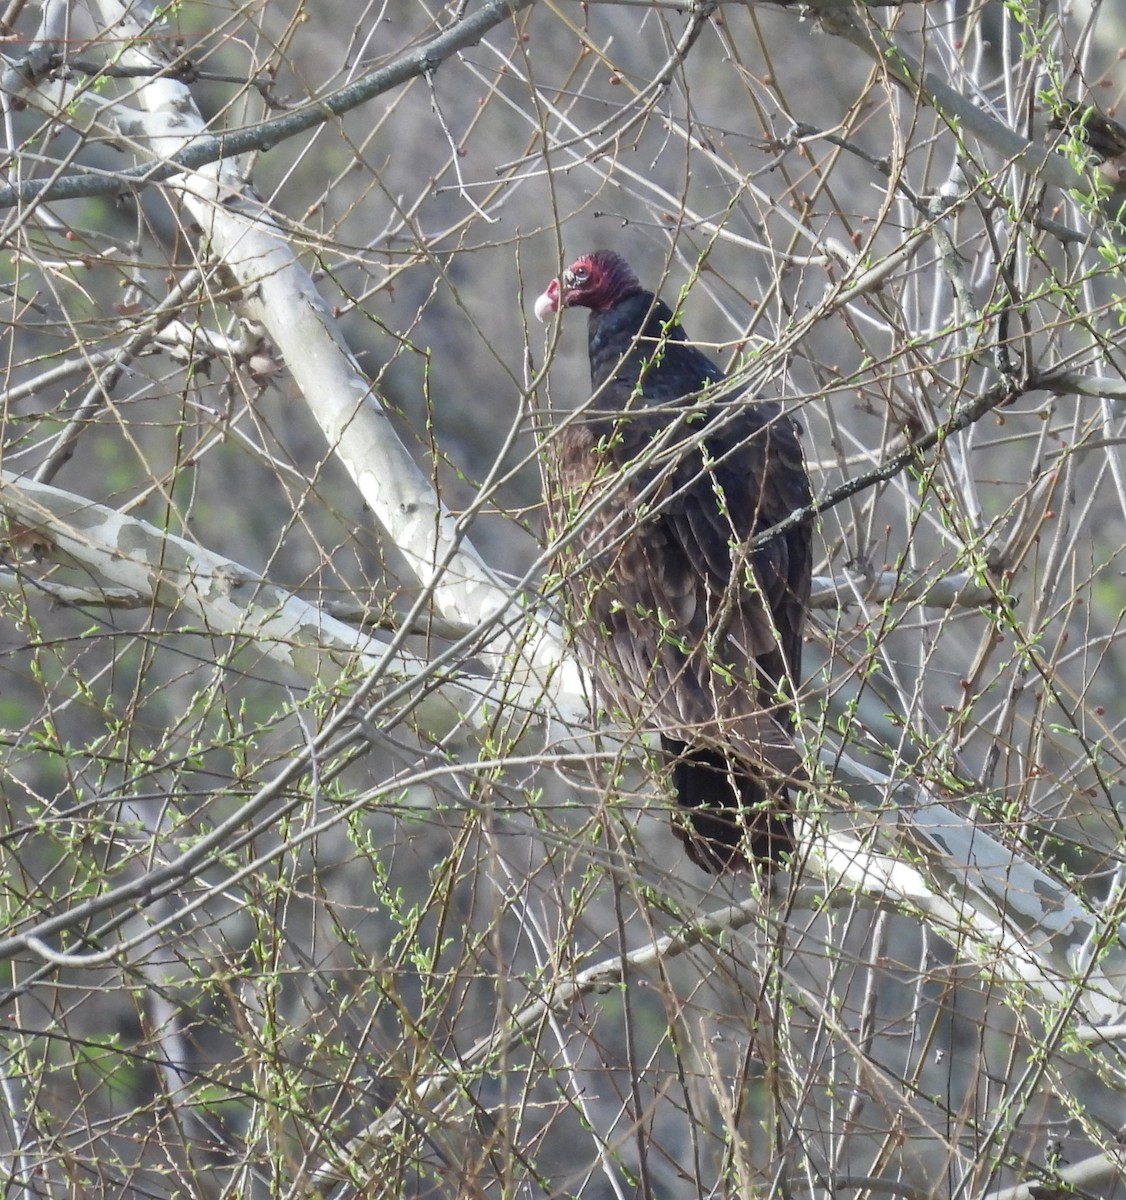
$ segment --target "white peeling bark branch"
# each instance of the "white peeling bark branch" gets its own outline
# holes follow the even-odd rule
[[[396,435],[374,389],[348,348],[330,311],[283,234],[230,161],[226,160],[175,176],[166,186],[176,191],[203,231],[203,241],[239,282],[244,317],[263,327],[279,351],[335,454],[346,467],[375,516],[402,553],[437,613],[448,622],[469,630],[493,627],[503,614],[513,612],[514,594],[487,567],[464,533],[459,521],[438,501],[429,482]],[[135,111],[126,131],[134,145],[143,144],[155,160],[168,160],[208,134],[187,86],[174,78],[156,76],[137,83],[134,95],[145,111]],[[529,639],[506,635],[501,626],[488,658],[496,669],[507,669],[531,684],[568,667],[559,631],[545,626]],[[107,35],[129,45],[121,60],[124,65],[159,68],[162,63],[149,5],[99,0]]]
[[[171,184],[202,229],[212,254],[223,261],[241,288],[244,314],[265,328],[283,356],[329,441],[385,529],[403,551],[438,613],[453,625],[468,629],[493,627],[513,603],[513,592],[496,579],[463,536],[462,527],[437,501],[426,478],[394,434],[376,396],[341,337],[333,317],[281,233],[229,160],[175,176]],[[222,631],[254,638],[307,675],[354,666],[364,671],[385,669],[375,643],[292,596],[249,575],[235,564],[113,512],[53,489],[33,495],[26,481],[0,480],[0,500],[26,524],[50,524],[55,542],[67,553],[97,559],[99,573],[118,586],[153,591],[165,603],[183,605]],[[156,76],[137,84],[134,94],[144,108],[123,125],[128,138],[160,163],[194,145],[207,131],[186,87],[175,79]],[[585,695],[578,673],[554,629],[545,629],[534,650],[521,649],[517,635],[505,639],[533,683],[563,711],[585,716]],[[115,27],[107,34],[133,42],[125,62],[160,67],[151,28],[140,23],[143,10],[104,0],[99,7]],[[455,696],[453,684],[430,692],[436,703],[449,702],[449,718],[471,730],[466,714],[479,711],[480,695]],[[966,905],[949,909],[949,925],[957,934],[977,917]],[[997,957],[1024,952],[1009,930],[998,928]],[[881,879],[880,891],[921,908],[920,901],[890,879]],[[843,874],[826,861],[821,869],[839,888]],[[857,848],[856,860],[869,880],[868,853]],[[59,926],[48,922],[34,933],[45,938]],[[985,930],[977,930],[983,945],[992,944]]]
[[[881,795],[881,809],[900,815],[894,828],[881,827],[896,848],[903,847],[924,869],[888,878],[885,893],[899,911],[916,906],[931,927],[959,947],[960,954],[980,964],[992,964],[1005,978],[1035,987],[1042,1003],[1063,1010],[1069,1003],[1091,1026],[1121,1021],[1126,1015],[1126,952],[1118,933],[1122,905],[1111,902],[1098,911],[1037,865],[991,837],[984,828],[944,804],[923,782],[892,780],[825,741],[821,761],[833,765],[840,780],[875,787]],[[855,871],[879,873],[908,864],[865,850],[855,864],[841,854],[842,837],[834,834],[821,849],[829,879],[836,871],[842,884],[852,885]]]
[[[935,578],[888,571],[873,575],[845,573],[812,577],[811,610],[847,610],[860,605],[885,602],[911,603],[942,610],[979,607],[996,602],[995,591],[980,583],[977,575],[958,573]],[[168,596],[116,587],[84,587],[0,570],[0,593],[39,593],[48,600],[69,606],[126,610],[165,605]],[[321,605],[321,610],[352,626],[374,628],[388,633],[403,627],[394,614],[375,622],[371,610],[358,604],[335,601]],[[408,627],[408,631],[454,640],[466,634],[464,628],[444,621],[430,610],[414,625]]]
[[[81,564],[84,576],[102,580],[119,595],[149,596],[155,606],[188,614],[212,632],[251,641],[260,652],[306,679],[330,686],[346,674],[391,686],[421,682],[430,665],[392,651],[378,639],[334,618],[316,606],[267,581],[233,561],[137,519],[64,490],[0,471],[0,509],[20,526],[39,532],[54,558]],[[436,740],[456,730],[464,738],[484,731],[483,690],[448,682],[429,690],[414,712],[414,719]]]
[[[819,834],[808,826],[800,841],[815,847],[803,872],[801,890],[824,891],[825,902],[851,903],[854,893],[917,915],[984,969],[1032,990],[1043,1005],[1059,1009],[1078,987],[1077,1010],[1089,1024],[1121,1019],[1126,976],[1121,950],[1102,945],[1102,923],[1057,882],[1015,856],[957,814],[903,784],[904,829],[938,848],[941,858],[928,850],[926,875],[896,858],[879,855],[844,833]],[[398,684],[428,733],[463,739],[482,735],[492,727],[488,714],[524,706],[525,730],[544,735],[543,723],[531,715],[546,708],[532,697],[446,680],[418,700],[415,687],[432,665],[386,654],[384,645],[220,556],[138,520],[59,489],[0,473],[0,507],[20,524],[43,532],[58,556],[81,563],[85,571],[131,593],[150,593],[156,602],[190,613],[215,632],[247,638],[261,651],[307,677],[329,681],[350,669],[393,688]],[[120,887],[73,911],[12,933],[0,943],[0,957],[31,947],[47,960],[47,939],[122,900]],[[892,782],[836,754],[827,744],[822,755],[841,777],[889,788]],[[601,965],[531,1012],[571,1003],[606,981]],[[671,949],[678,953],[715,926],[707,922],[683,945],[677,940],[638,952],[629,962],[639,966]],[[203,844],[188,859],[165,867],[167,887],[196,867]],[[583,695],[562,696],[566,681],[557,678],[553,700],[583,707]],[[440,1099],[454,1080],[434,1079],[422,1099]],[[504,1037],[518,1038],[530,1025],[519,1019]],[[279,780],[261,789],[267,800],[278,792]],[[137,895],[153,889],[149,878],[136,883]],[[481,1045],[483,1057],[497,1052],[497,1044]],[[331,738],[341,727],[336,721],[325,733]]]
[[[975,608],[996,603],[996,589],[990,587],[976,575],[960,572],[938,577],[916,575],[903,571],[884,571],[871,574],[846,572],[829,576],[815,576],[811,582],[810,607],[814,609],[834,609],[847,610],[853,606],[885,602],[920,604],[924,607],[940,609]]]
[[[1038,1009],[1059,1010],[1069,1005],[1074,984],[1068,976],[1058,974],[1004,922],[978,910],[967,898],[939,893],[917,869],[898,859],[877,854],[846,834],[824,838],[805,830],[815,844],[800,878],[792,881],[785,905],[786,912],[864,905],[914,913],[996,981],[1021,989]],[[449,1107],[481,1071],[488,1071],[526,1038],[533,1038],[553,1013],[566,1014],[585,998],[611,992],[637,974],[660,973],[661,965],[700,945],[716,944],[746,925],[771,920],[773,906],[757,897],[720,909],[686,925],[682,931],[662,936],[627,953],[576,965],[528,999],[500,1029],[477,1040],[452,1065],[422,1078],[405,1098],[398,1101],[343,1147],[329,1146],[330,1162],[313,1176],[320,1187],[350,1175],[357,1153],[415,1128],[421,1114],[426,1119],[447,1119]]]
[[[896,44],[890,35],[861,7],[847,8],[831,0],[812,0],[811,4],[826,32],[843,39],[860,50],[899,83],[928,104],[957,130],[967,132],[1029,174],[1062,190],[1089,188],[1089,183],[1075,170],[1064,156],[1039,143],[1030,140],[999,119],[980,108],[932,72],[926,71],[918,59]]]
[[[1112,1195],[1120,1191],[1122,1182],[1126,1175],[1126,1153],[1117,1151],[1098,1154],[1071,1165],[1062,1165],[1056,1168],[1042,1168],[1028,1181],[987,1193],[983,1200],[1043,1200],[1053,1197]]]
[[[322,95],[295,110],[247,127],[193,140],[175,162],[144,166],[121,172],[58,173],[51,178],[26,180],[0,189],[0,210],[18,206],[32,207],[39,201],[116,194],[124,185],[136,188],[161,184],[178,171],[200,168],[232,156],[269,148],[353,110],[417,77],[433,74],[442,63],[460,51],[479,43],[488,31],[515,18],[523,9],[530,7],[534,0],[485,0],[481,6],[462,14],[425,44],[413,46],[391,62],[338,89]],[[12,62],[0,76],[0,88],[17,94],[50,66],[53,43],[46,41],[55,22],[44,22],[30,52]],[[186,55],[175,59],[159,59],[159,70],[177,75],[189,64]],[[117,63],[108,75],[140,77],[151,75],[154,68],[144,66],[132,73]],[[50,0],[55,12],[66,11],[66,0]]]

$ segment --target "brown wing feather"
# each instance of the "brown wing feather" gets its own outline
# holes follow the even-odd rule
[[[550,505],[553,531],[578,530],[562,565],[568,585],[568,616],[607,700],[635,720],[659,729],[667,745],[734,753],[766,780],[774,777],[774,804],[783,779],[799,777],[801,765],[788,728],[788,705],[782,693],[793,687],[800,670],[802,624],[810,586],[810,534],[806,525],[752,552],[749,541],[809,501],[808,486],[795,427],[777,405],[732,402],[707,409],[703,426],[682,421],[670,440],[668,430],[678,413],[648,411],[568,426],[559,435],[557,486]],[[672,441],[675,453],[661,453],[665,465],[645,465],[647,448]],[[706,849],[701,864],[713,870],[732,865]]]
[[[591,411],[558,431],[550,523],[565,545],[561,563],[571,624],[608,703],[658,731],[670,761],[673,789],[686,816],[681,831],[693,860],[713,872],[774,857],[792,842],[786,781],[800,776],[786,699],[800,671],[802,628],[810,584],[810,532],[806,524],[752,551],[752,538],[809,502],[810,494],[795,426],[773,402],[754,403],[732,392],[719,368],[689,342],[669,307],[642,288],[619,256],[604,252],[582,257],[564,277],[567,303],[590,307],[588,343],[594,392]]]

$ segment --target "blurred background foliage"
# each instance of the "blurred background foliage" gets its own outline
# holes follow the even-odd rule
[[[1064,368],[1121,390],[1030,388],[916,465],[824,512],[816,528],[817,571],[836,599],[812,616],[801,705],[810,758],[826,767],[807,800],[813,823],[851,827],[855,807],[890,807],[896,781],[918,778],[1017,854],[1037,861],[1119,921],[1123,707],[1122,224],[1080,131],[1049,128],[1064,98],[1114,114],[1123,97],[1126,18],[1118,4],[963,0],[838,10],[819,5],[616,3],[537,0],[467,49],[344,115],[247,157],[253,187],[317,284],[411,452],[454,512],[479,503],[469,534],[490,565],[519,580],[542,555],[537,431],[587,398],[585,330],[576,314],[544,331],[530,321],[533,299],[578,251],[609,245],[682,312],[690,335],[797,415],[818,495],[871,469],[997,381],[1001,340],[1017,377]],[[2,1160],[6,1194],[492,1196],[990,1196],[1093,1155],[1118,1155],[1122,1064],[1068,1047],[1046,1014],[901,907],[893,914],[838,894],[778,896],[750,923],[599,989],[488,1045],[558,983],[751,893],[751,880],[711,880],[681,858],[651,771],[498,742],[480,751],[428,746],[403,724],[374,731],[363,755],[292,781],[174,896],[128,904],[4,962]],[[107,386],[101,367],[209,250],[171,185],[8,209],[0,267],[5,369],[2,467],[24,477],[39,470],[85,396],[96,398],[73,453],[50,481],[218,552],[333,611],[385,617],[409,607],[415,588],[261,331],[245,327],[221,271],[190,288],[176,321]],[[341,695],[171,607],[104,605],[98,582],[28,529],[9,523],[0,600],[0,763],[3,914],[13,928],[65,911],[121,882],[135,882],[233,815],[303,747]],[[246,129],[377,71],[480,7],[407,0],[330,4],[186,2],[153,34],[189,57],[192,94],[213,133]],[[122,149],[10,101],[4,110],[8,182],[134,164]],[[1048,182],[893,78],[885,36],[988,117],[1077,168],[1070,190]],[[115,40],[76,5],[55,75],[74,79],[114,61]],[[879,573],[984,588],[986,598],[937,608],[867,591]],[[40,10],[12,2],[5,17],[9,64],[31,40]],[[828,765],[839,752],[869,764],[889,785],[845,788]],[[103,76],[94,88],[125,105],[141,81]],[[43,583],[86,588],[82,603],[54,603]],[[449,640],[423,632],[411,644],[430,654]],[[451,1086],[431,1102],[418,1090],[440,1076]],[[846,10],[871,54],[840,31]],[[1113,1170],[1088,1195],[1120,1194]],[[680,61],[675,49],[695,20],[699,33]]]

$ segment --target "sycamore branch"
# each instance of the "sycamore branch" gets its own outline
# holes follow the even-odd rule
[[[110,590],[82,589],[87,595],[104,596],[107,603],[121,603],[125,597],[144,598],[149,605],[185,614],[201,623],[208,632],[239,638],[304,679],[332,687],[347,677],[396,685],[420,679],[429,668],[340,620],[233,561],[173,534],[67,491],[0,471],[0,507],[19,530],[20,539],[36,534],[41,555],[80,567],[83,576],[105,582]],[[414,715],[433,736],[454,729],[472,730],[481,697],[449,683],[428,693],[424,710]],[[63,601],[75,602],[74,593],[47,580],[43,590]],[[39,585],[24,583],[25,591]]]
[[[800,840],[812,846],[801,877],[793,881],[786,898],[786,912],[866,905],[915,912],[997,982],[1025,992],[1036,1010],[1066,1010],[1074,1001],[1074,975],[1057,971],[1043,960],[1004,919],[982,910],[961,891],[940,892],[917,869],[902,860],[874,853],[854,838],[838,834],[826,839],[807,827]],[[428,1074],[344,1146],[329,1144],[321,1148],[330,1161],[313,1178],[320,1186],[351,1175],[361,1149],[369,1154],[371,1145],[399,1136],[411,1127],[415,1113],[448,1120],[451,1108],[479,1074],[496,1068],[517,1045],[535,1034],[556,1013],[568,1013],[583,997],[610,992],[638,974],[662,972],[662,966],[698,946],[719,944],[733,932],[752,924],[772,923],[776,909],[758,895],[738,904],[724,907],[625,953],[577,965],[531,989],[526,1002],[497,1030],[480,1038],[454,1061]],[[800,1004],[806,996],[784,976],[782,983]],[[1077,999],[1081,1012],[1087,1000],[1086,992]]]
[[[1045,1200],[1052,1197],[1111,1195],[1119,1190],[1126,1171],[1126,1159],[1121,1152],[1108,1152],[1091,1156],[1079,1162],[1050,1169],[1037,1170],[1033,1179],[987,1193],[984,1200]]]
[[[121,59],[144,79],[135,92],[146,111],[129,113],[129,140],[151,155],[205,232],[206,242],[239,284],[242,312],[269,332],[330,443],[388,534],[403,551],[420,584],[420,597],[446,621],[477,636],[497,632],[489,653],[498,681],[516,660],[516,692],[493,694],[494,703],[547,695],[558,713],[585,718],[588,694],[558,632],[545,626],[529,647],[522,640],[516,594],[492,574],[464,536],[464,523],[444,509],[392,428],[307,272],[297,262],[285,238],[227,158],[185,173],[183,155],[210,141],[184,82],[163,72],[139,9],[106,0],[103,10],[132,48]],[[398,646],[386,646],[198,546],[60,490],[3,475],[0,479],[0,504],[22,524],[46,530],[59,553],[89,566],[98,578],[192,614],[210,629],[247,638],[309,678],[338,680],[347,672],[408,687],[415,681]],[[1013,901],[1006,889],[1017,866],[1001,847],[1008,873],[975,868],[974,848],[964,852],[949,828],[929,841],[969,868],[962,881],[974,903],[952,901],[926,882],[905,884],[902,867],[837,837],[817,863],[833,894],[846,886],[867,887],[925,915],[981,960],[996,963],[1055,1004],[1081,966],[1074,951],[1098,924],[1054,881],[1038,872],[1021,891],[1069,916],[1067,926],[1036,925],[1048,940],[1043,954],[1023,946],[1019,929],[998,917]],[[124,902],[166,896],[301,772],[340,735],[343,720],[358,711],[347,707],[324,732],[222,827],[146,879],[114,890],[16,933],[0,946],[0,954],[45,945],[43,940]],[[1007,379],[960,408],[945,425],[788,520],[794,524],[908,468],[924,453],[1013,397],[1017,384]],[[418,718],[471,734],[490,689],[445,682],[425,693]],[[1094,1014],[1106,1017],[1122,999],[1114,960],[1103,967]],[[498,22],[515,8],[495,3],[478,10]],[[423,52],[411,60],[416,74],[435,65]],[[983,831],[966,828],[978,849],[987,841]],[[1049,385],[1044,379],[1024,381],[1025,388]]]
[[[1064,156],[1023,136],[1003,121],[993,116],[924,67],[915,57],[896,44],[889,33],[863,12],[863,6],[847,7],[832,0],[812,0],[810,7],[816,12],[825,31],[846,41],[858,49],[906,89],[934,109],[952,128],[972,135],[1029,175],[1064,190],[1085,187],[1085,181]]]
[[[422,598],[445,620],[462,628],[496,632],[495,644],[479,650],[496,670],[523,672],[525,683],[544,683],[546,675],[569,669],[558,631],[546,625],[530,640],[506,628],[504,622],[520,616],[512,608],[517,595],[493,574],[465,535],[466,518],[456,518],[439,502],[428,480],[395,434],[378,395],[349,350],[333,316],[283,234],[230,159],[174,176],[174,187],[203,232],[204,241],[238,285],[242,316],[265,330],[281,354],[335,454],[346,467],[374,515],[403,554],[421,586]],[[97,120],[117,127],[132,145],[158,162],[170,160],[205,136],[205,124],[186,85],[177,78],[156,73],[137,85],[132,94],[144,111],[107,104],[95,107]],[[101,7],[107,32],[128,47],[118,59],[125,66],[154,67],[162,65],[150,7],[105,0]],[[46,90],[54,96],[53,115],[64,120],[70,116],[55,88]],[[28,88],[26,99],[51,107],[50,97]],[[485,9],[497,20],[512,7],[494,3]],[[469,34],[441,43],[452,54]],[[435,65],[424,50],[416,52],[411,62]]]
[[[131,594],[149,594],[154,602],[191,615],[212,632],[238,637],[304,676],[330,684],[349,674],[366,682],[361,695],[366,703],[378,681],[384,690],[397,688],[429,735],[483,736],[493,728],[487,713],[520,707],[527,732],[542,725],[544,711],[586,710],[586,694],[565,695],[568,674],[558,671],[546,698],[515,688],[507,692],[484,681],[441,679],[440,664],[413,660],[222,557],[143,522],[54,487],[0,473],[0,507],[23,528],[39,530],[53,558],[78,563],[85,572]],[[1093,953],[1094,916],[1058,884],[931,799],[912,794],[900,806],[914,813],[912,828],[941,853],[929,855],[930,871],[950,883],[935,890],[912,871],[910,888],[902,875],[876,867],[883,860],[835,835],[814,860],[820,875],[867,888],[879,877],[879,890],[925,912],[936,928],[966,931],[968,922],[977,928],[981,943],[1010,954],[1035,930],[1048,938],[1041,953],[1026,961],[1022,956],[1016,976],[1045,989],[1053,975],[1062,983],[1079,973],[1097,971],[1099,987],[1088,977],[1089,1020],[1113,1020],[1121,1008],[1126,972],[1120,951]],[[31,945],[92,915],[83,908],[17,933],[0,946],[0,954]],[[886,787],[889,783],[825,744],[823,756],[839,775]],[[341,711],[308,753],[321,753],[363,709],[353,703]],[[98,899],[96,912],[120,900],[117,889]],[[267,785],[254,803],[276,796],[279,780]],[[436,675],[442,684],[415,695],[428,675]],[[300,754],[284,775],[287,780],[307,764]],[[951,905],[948,895],[973,896],[973,904]],[[582,738],[586,723],[557,733]],[[195,869],[199,847],[180,870]],[[152,877],[139,885],[155,896]],[[252,804],[241,810],[240,823],[248,819]]]
[[[965,571],[936,576],[898,571],[883,571],[875,573],[844,572],[828,576],[814,576],[811,582],[810,610],[848,610],[862,604],[875,604],[889,601],[945,610],[964,608],[974,609],[996,602],[995,591],[982,584],[978,576]],[[0,592],[41,597],[54,604],[74,607],[124,611],[179,606],[172,590],[138,591],[116,585],[82,586],[19,570],[0,571]],[[449,623],[429,610],[417,620],[404,622],[396,612],[343,601],[328,601],[317,605],[320,611],[349,626],[373,629],[388,633],[403,630],[407,633],[453,640],[465,637],[467,630]],[[44,528],[43,547],[49,552],[49,529]],[[252,573],[232,562],[231,570]],[[5,507],[0,493],[0,509]]]
[[[485,34],[531,5],[534,0],[488,0],[479,8],[464,15],[430,41],[403,54],[384,67],[297,110],[243,129],[216,136],[207,135],[203,122],[183,144],[166,152],[166,160],[106,174],[91,172],[45,180],[34,180],[0,190],[0,210],[47,200],[118,194],[128,185],[137,187],[167,182],[183,172],[211,166],[249,152],[266,149],[341,116],[416,77],[432,74],[448,58],[480,41]],[[177,59],[165,59],[135,46],[126,60],[116,64],[136,79],[179,84],[182,89],[183,64]],[[22,93],[27,84],[35,82],[51,64],[50,55],[39,50],[36,59],[10,65],[0,78],[6,91]],[[129,6],[129,25],[136,29],[153,23],[151,3]],[[101,6],[107,18],[113,16],[109,7]]]
[[[532,5],[533,0],[488,0],[478,9],[464,15],[421,47],[411,49],[387,65],[296,110],[217,137],[203,131],[168,156],[168,160],[111,172],[86,172],[28,181],[0,189],[0,209],[52,200],[117,194],[130,185],[137,188],[166,182],[183,171],[203,168],[245,153],[266,149],[345,114],[417,77],[432,76],[437,68],[456,53],[481,41],[485,34]],[[1083,186],[1083,180],[1063,156],[1027,139],[959,94],[892,42],[888,34],[872,22],[863,28],[854,14],[829,0],[813,0],[825,31],[848,42],[876,61],[953,124],[967,130],[1025,170],[1064,190]],[[54,67],[56,51],[53,41],[45,36],[20,61],[10,62],[0,76],[0,89],[18,94]],[[116,63],[108,74],[122,74],[141,80],[177,80],[188,75],[184,58],[162,59],[153,54],[131,62]],[[713,5],[675,5],[678,12],[690,10],[696,25],[706,19]],[[648,8],[659,6],[652,0],[638,0]]]

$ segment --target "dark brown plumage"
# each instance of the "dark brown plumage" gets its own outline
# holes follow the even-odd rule
[[[676,824],[693,862],[713,872],[772,862],[793,844],[787,783],[801,782],[800,761],[792,739],[790,694],[800,671],[802,631],[810,589],[811,539],[807,522],[750,552],[749,540],[811,501],[796,427],[775,402],[750,400],[739,388],[725,389],[723,372],[686,339],[668,306],[644,289],[622,257],[600,250],[579,258],[536,302],[537,317],[574,305],[590,308],[589,347],[594,395],[590,404],[556,431],[548,508],[551,533],[560,539],[569,622],[607,700],[640,724],[657,730],[670,763],[671,785],[684,816]]]

